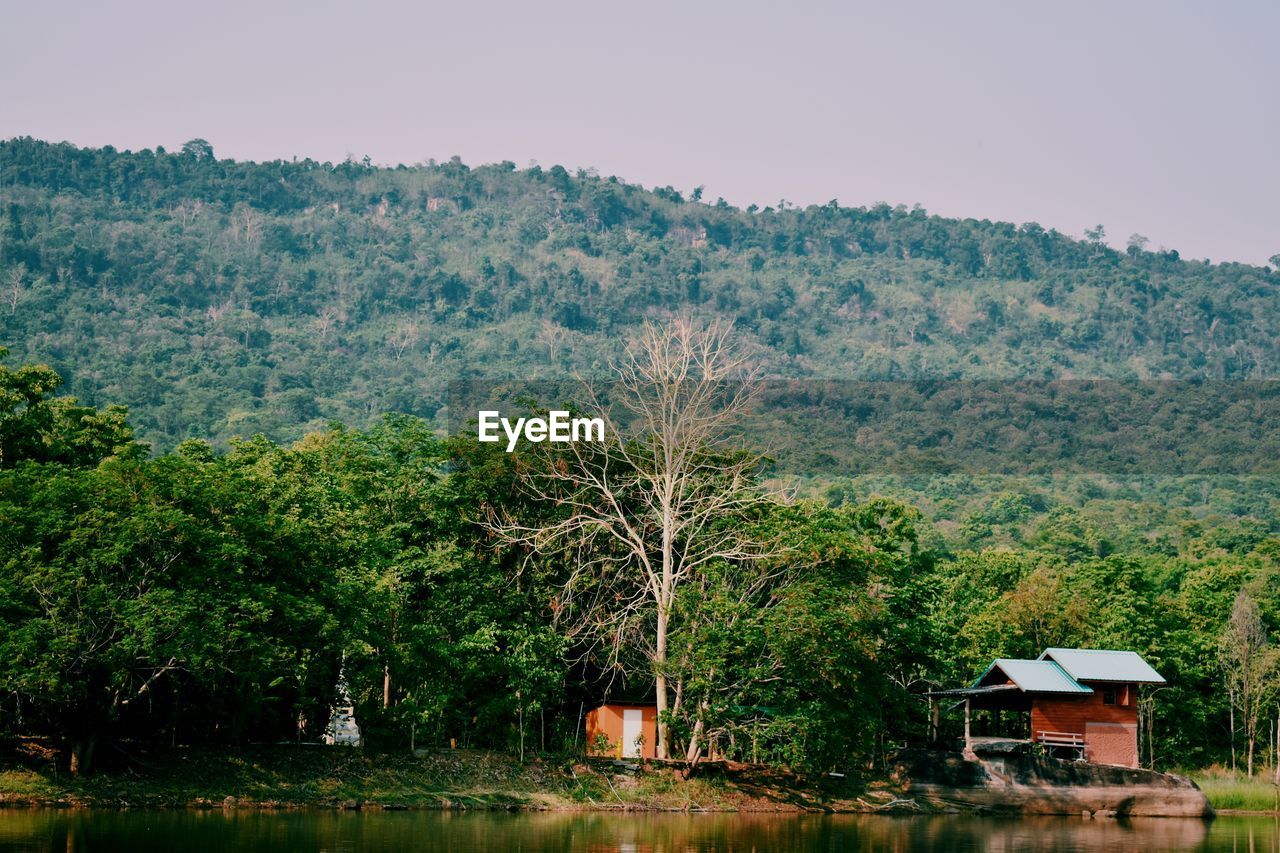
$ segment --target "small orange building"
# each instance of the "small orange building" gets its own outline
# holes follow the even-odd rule
[[[588,711],[586,717],[587,755],[604,757],[652,759],[656,757],[657,727],[656,705],[650,704],[628,704],[606,703]]]
[[[1049,648],[1037,660],[997,659],[967,688],[934,692],[933,697],[949,696],[964,698],[966,749],[974,739],[970,737],[970,715],[972,710],[1002,711],[1030,712],[1030,740],[1053,750],[1078,754],[1090,763],[1138,767],[1138,728],[1137,691],[1140,684],[1163,684],[1166,680],[1133,651]]]

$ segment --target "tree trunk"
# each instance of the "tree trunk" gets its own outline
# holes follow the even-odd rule
[[[1274,763],[1275,765],[1274,781],[1275,785],[1280,786],[1280,756],[1278,756]],[[1280,711],[1278,711],[1276,722],[1276,728],[1277,750],[1280,751]]]
[[[971,702],[969,697],[965,697],[965,704],[964,729],[964,750],[967,754],[970,750],[971,736]]]
[[[1242,717],[1242,728],[1245,739],[1245,757],[1246,773],[1249,778],[1253,778],[1253,757],[1255,748],[1257,729],[1257,715],[1253,708],[1252,691],[1246,691],[1241,705]]]
[[[1236,756],[1234,715],[1235,707],[1233,694],[1229,694],[1229,718],[1230,736],[1231,758],[1231,767],[1233,774],[1236,770],[1237,765]]]
[[[702,736],[704,729],[704,721],[700,718],[696,721],[692,731],[686,754],[686,761],[689,765],[690,772],[702,755]]]
[[[70,775],[79,777],[89,775],[92,768],[92,761],[97,742],[97,735],[89,734],[75,740],[72,745],[70,759]]]
[[[1151,770],[1155,770],[1156,766],[1156,712],[1155,699],[1152,699],[1152,706],[1147,712],[1147,765]]]
[[[666,673],[666,654],[668,615],[666,608],[660,605],[658,610],[656,631],[654,663],[655,669],[655,699],[657,719],[657,741],[655,754],[658,759],[667,759],[669,755],[669,727],[666,721],[666,716],[668,709],[668,687]]]
[[[1277,757],[1275,731],[1268,720],[1267,723],[1268,741],[1270,752],[1270,758],[1271,762],[1270,766],[1274,768],[1276,764]]]
[[[673,538],[673,520],[669,495],[665,494],[661,500],[662,537],[661,546],[661,578],[658,592],[655,648],[657,733],[658,737],[655,754],[658,759],[668,759],[670,755],[670,729],[665,719],[669,704],[666,673],[667,655],[667,636],[671,605],[674,597],[673,582],[674,567]]]

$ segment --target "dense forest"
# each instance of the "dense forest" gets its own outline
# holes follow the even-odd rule
[[[1112,250],[1097,236],[1079,241],[1039,225],[939,218],[915,207],[775,206],[742,210],[668,187],[652,191],[588,171],[495,164],[472,168],[460,161],[384,169],[365,162],[235,162],[217,158],[210,144],[195,139],[179,152],[94,150],[16,138],[0,145],[0,339],[20,360],[50,364],[66,378],[67,390],[91,405],[127,404],[140,437],[163,451],[188,438],[209,438],[222,448],[231,437],[258,434],[286,442],[334,421],[365,428],[387,412],[436,418],[447,380],[472,377],[561,377],[569,370],[600,372],[627,332],[648,316],[674,312],[729,319],[771,376],[843,379],[983,378],[1268,379],[1280,375],[1280,274],[1270,268],[1182,260],[1176,251]]]
[[[982,432],[1007,413],[1007,397],[937,437],[948,403],[925,424],[890,406],[856,442],[796,429],[809,453],[790,471],[760,460],[743,489],[768,496],[783,482],[801,495],[753,505],[749,528],[775,545],[744,587],[745,567],[721,559],[675,598],[667,670],[684,699],[668,718],[677,745],[703,733],[731,756],[817,770],[875,767],[926,733],[924,690],[967,682],[994,656],[1034,656],[1048,645],[1136,649],[1171,682],[1142,698],[1142,763],[1164,769],[1249,760],[1273,763],[1280,680],[1270,639],[1280,627],[1280,486],[1275,479],[1268,381],[1280,374],[1276,270],[1184,260],[1134,241],[1126,253],[1034,225],[937,218],[919,209],[774,206],[741,210],[669,188],[650,191],[586,171],[445,163],[380,169],[366,162],[231,163],[197,139],[178,152],[91,150],[18,138],[0,148],[0,381],[0,734],[54,737],[82,769],[119,760],[128,741],[235,744],[317,738],[344,670],[372,748],[455,743],[543,753],[578,748],[580,712],[604,696],[648,698],[654,663],[628,647],[608,653],[565,615],[583,561],[613,556],[528,548],[495,534],[494,515],[554,523],[556,509],[521,487],[538,458],[443,434],[450,381],[603,375],[645,320],[722,321],[764,376],[807,384],[771,386],[790,410],[861,411],[856,401],[816,399],[816,380],[891,380],[892,396],[948,400],[932,381],[1032,380],[1031,409],[1056,380],[1120,379],[1116,420],[1160,380],[1260,384],[1230,409],[1202,402],[1169,416],[1188,453],[1147,466],[1162,447],[1148,435],[1123,454],[1093,433],[1000,435],[994,451]],[[786,418],[735,437],[750,452],[772,452]],[[1000,456],[1052,446],[1047,465],[1001,467]],[[1082,447],[1100,454],[1082,466],[1062,466]],[[905,460],[896,455],[906,436],[924,450]],[[1232,465],[1236,435],[1250,441]]]
[[[456,744],[508,749],[521,755],[581,750],[581,711],[603,697],[650,699],[653,671],[642,642],[603,645],[567,616],[573,596],[610,600],[613,588],[581,571],[583,564],[610,565],[617,557],[597,542],[535,553],[494,533],[493,513],[554,520],[556,505],[522,490],[520,469],[537,465],[539,456],[437,435],[419,418],[389,415],[365,432],[334,426],[285,448],[262,437],[235,441],[226,453],[194,439],[158,456],[136,442],[121,409],[94,410],[55,394],[59,377],[47,366],[0,367],[0,735],[44,735],[61,744],[77,773],[102,761],[119,765],[129,742],[237,744],[317,739],[328,720],[338,674],[344,671],[370,748]],[[1140,698],[1143,764],[1164,769],[1229,762],[1252,768],[1274,763],[1280,661],[1267,637],[1280,622],[1280,538],[1262,526],[1190,524],[1180,545],[1135,536],[1124,542],[1077,510],[1060,507],[1035,521],[1035,496],[1024,491],[987,492],[984,513],[968,523],[998,529],[1013,545],[949,548],[914,507],[885,497],[761,502],[745,523],[778,548],[752,573],[728,558],[705,565],[673,600],[665,674],[682,686],[668,720],[677,749],[699,733],[728,757],[811,770],[875,769],[927,733],[926,689],[965,683],[994,656],[1027,657],[1050,645],[1135,649],[1148,658],[1171,683]],[[644,635],[653,613],[640,609],[615,638]],[[765,495],[758,479],[744,487]]]

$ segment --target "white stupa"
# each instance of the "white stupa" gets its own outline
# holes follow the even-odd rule
[[[322,741],[328,745],[362,746],[362,739],[360,730],[356,722],[353,702],[350,695],[349,686],[345,676],[345,669],[341,669],[336,687],[336,699],[331,709],[330,719]]]

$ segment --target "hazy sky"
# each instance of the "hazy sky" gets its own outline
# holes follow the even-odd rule
[[[918,203],[939,214],[1043,223],[1075,235],[1100,222],[1118,246],[1135,231],[1188,257],[1263,262],[1280,247],[1280,2],[1200,3],[1144,2],[871,3],[735,2],[362,3],[0,2],[0,138],[18,135],[135,149],[206,137],[219,155],[245,159],[362,157],[389,164],[460,155],[469,164],[506,160],[595,168],[644,185],[704,186],[707,200],[722,196],[732,203]]]

